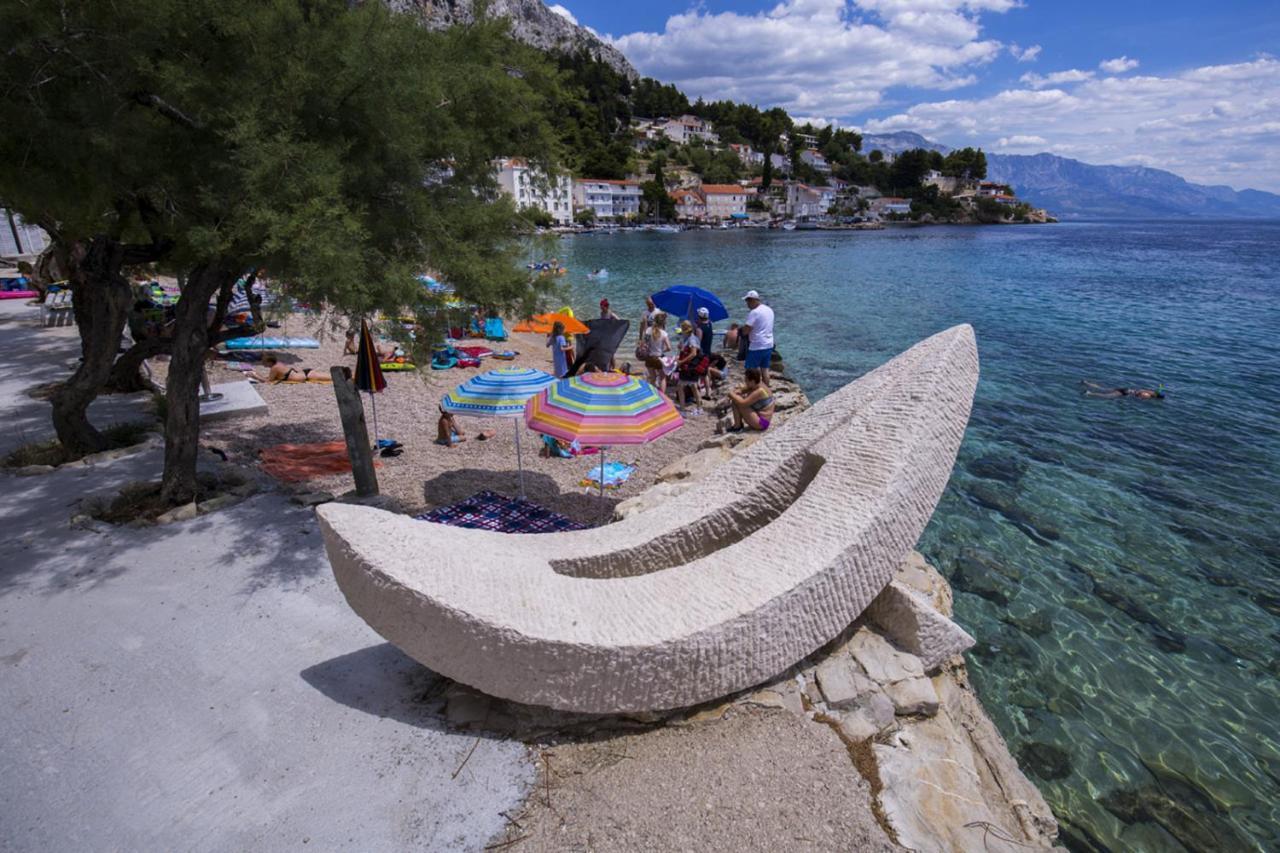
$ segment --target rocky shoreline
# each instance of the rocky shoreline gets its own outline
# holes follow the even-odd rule
[[[914,550],[903,562],[891,584],[843,635],[765,685],[706,705],[664,714],[617,716],[572,715],[504,702],[451,682],[436,698],[450,725],[522,740],[530,747],[539,775],[520,814],[508,814],[508,831],[493,844],[525,850],[586,850],[686,847],[705,841],[720,847],[816,849],[1016,850],[1053,848],[1058,828],[1049,806],[1021,770],[977,697],[960,654],[933,661],[923,649],[940,645],[930,632],[955,631],[961,638],[951,646],[965,648],[973,641],[951,623],[952,591],[946,580]],[[722,434],[706,440],[697,451],[663,468],[654,486],[615,507],[616,518],[642,513],[693,487],[714,468],[756,441],[758,434]],[[783,375],[772,378],[781,408],[793,414],[809,406],[801,388]],[[786,743],[786,759],[761,761]],[[690,809],[690,801],[706,796],[705,808]]]

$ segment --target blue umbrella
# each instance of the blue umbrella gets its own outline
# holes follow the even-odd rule
[[[729,312],[719,298],[710,292],[697,287],[685,285],[675,285],[652,295],[652,299],[657,307],[671,316],[695,320],[699,308],[708,308],[710,321],[728,320]]]

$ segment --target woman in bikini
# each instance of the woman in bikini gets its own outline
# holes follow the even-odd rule
[[[312,376],[313,369],[289,366],[281,363],[275,355],[266,355],[263,359],[263,365],[268,368],[268,374],[264,377],[255,370],[250,373],[256,379],[261,382],[279,383],[283,382],[294,383],[331,383],[331,377],[319,375]]]
[[[748,368],[745,372],[746,385],[728,394],[732,404],[734,425],[729,432],[739,432],[745,429],[764,431],[768,429],[775,416],[775,399],[769,387],[764,384],[763,371],[758,368]]]

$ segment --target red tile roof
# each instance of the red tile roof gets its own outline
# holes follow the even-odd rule
[[[744,194],[748,191],[744,187],[734,184],[727,185],[715,184],[703,184],[701,189],[704,194]]]

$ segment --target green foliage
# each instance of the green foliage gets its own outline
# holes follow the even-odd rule
[[[930,185],[915,187],[907,193],[907,197],[911,198],[911,219],[921,219],[927,215],[936,221],[951,221],[963,218],[964,212],[960,203],[949,196],[942,195],[936,186]]]
[[[1002,204],[989,197],[978,197],[975,203],[975,218],[980,222],[986,224],[1005,222],[1010,211]]]
[[[632,153],[629,126],[632,114],[631,98],[633,93],[630,81],[606,64],[593,58],[585,50],[572,54],[557,54],[556,59],[560,71],[559,90],[552,106],[566,167],[574,174],[586,177],[617,179],[625,178],[631,164]]]
[[[736,103],[731,101],[718,101],[707,103],[700,100],[689,109],[692,113],[713,123],[723,143],[746,143],[758,151],[778,147],[780,135],[790,131],[792,127],[791,119],[782,108],[773,108],[764,112],[754,105]]]
[[[731,149],[713,150],[694,144],[687,147],[688,155],[688,164],[692,170],[700,176],[705,183],[733,183],[741,177],[742,164],[738,156]]]
[[[588,207],[584,207],[575,212],[573,217],[575,222],[580,225],[587,226],[594,224],[596,218],[595,209]]]
[[[666,189],[661,160],[653,163],[653,176],[651,180],[641,185],[641,216],[647,218],[674,219],[676,215],[675,201]]]
[[[678,88],[671,84],[663,84],[651,78],[641,78],[633,88],[631,105],[632,115],[651,118],[678,116],[689,112],[690,106],[688,99]]]
[[[507,38],[504,24],[487,22],[435,33],[377,3],[351,5],[341,0],[139,0],[121,5],[80,0],[58,4],[5,4],[0,13],[8,50],[0,59],[0,115],[7,129],[0,139],[0,196],[66,243],[104,232],[169,246],[164,265],[180,274],[214,260],[240,269],[262,268],[299,298],[358,313],[411,302],[420,292],[411,275],[428,267],[442,274],[467,299],[500,306],[524,300],[529,286],[514,266],[518,221],[510,203],[488,201],[494,194],[491,160],[500,155],[524,154],[548,165],[556,152],[546,114],[559,94],[559,79],[539,55]]]
[[[982,180],[986,178],[987,172],[987,164],[984,152],[980,149],[965,148],[954,150],[945,156],[939,169],[944,175],[970,180]]]
[[[529,206],[520,209],[520,217],[529,223],[535,226],[544,228],[551,227],[554,223],[554,219],[550,212],[538,207]]]
[[[881,163],[884,159],[884,155],[882,151],[878,149],[874,149],[869,153],[868,158],[871,163]]]

